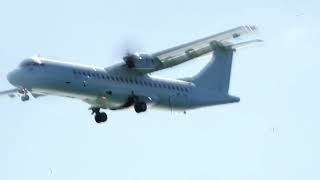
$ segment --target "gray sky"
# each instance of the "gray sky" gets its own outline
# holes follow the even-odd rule
[[[0,2],[0,79],[0,91],[12,88],[6,79],[6,74],[18,65],[22,59],[37,54],[47,57],[88,64],[107,66],[120,60],[121,46],[127,42],[137,42],[138,47],[145,52],[154,52],[244,24],[253,24],[259,26],[260,32],[255,36],[265,40],[263,45],[240,50],[235,56],[230,94],[240,96],[242,101],[238,104],[211,107],[190,111],[185,115],[179,112],[171,112],[151,110],[144,114],[136,115],[132,109],[118,112],[109,112],[109,120],[107,124],[97,125],[87,109],[88,105],[80,101],[54,97],[41,98],[25,103],[5,97],[0,99],[0,179],[111,179],[211,179],[282,180],[319,179],[320,154],[319,133],[319,93],[320,62],[318,58],[320,34],[320,24],[319,1],[280,1],[276,0],[256,1],[216,1],[212,0],[182,1],[163,0],[154,2],[145,0],[127,2],[120,0],[114,2],[98,0],[84,1],[69,0],[42,1],[38,0],[21,1],[14,0]],[[209,58],[188,63],[175,69],[156,73],[168,77],[179,77],[190,76],[200,70]]]

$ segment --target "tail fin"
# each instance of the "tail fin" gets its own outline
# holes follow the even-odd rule
[[[235,49],[247,46],[254,43],[263,42],[260,40],[254,40],[235,44],[225,46],[221,43],[217,42],[212,42],[210,46],[214,49],[213,55],[211,60],[202,71],[192,78],[192,81],[197,85],[207,89],[215,91],[222,94],[228,94],[229,88],[231,71],[233,56]]]
[[[234,49],[227,47],[215,47],[212,59],[206,66],[203,70],[200,71],[196,76],[192,78],[194,83],[199,86],[208,89],[216,91],[220,93],[227,94],[228,94],[229,88],[230,79],[232,63]]]

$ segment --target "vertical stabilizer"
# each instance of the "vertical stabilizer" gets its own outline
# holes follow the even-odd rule
[[[192,81],[198,86],[202,88],[204,88],[218,92],[224,94],[228,94],[230,81],[231,69],[232,64],[233,54],[234,51],[232,47],[229,47],[215,46],[213,55],[211,61],[206,65],[204,69],[199,72],[196,76],[194,76]]]

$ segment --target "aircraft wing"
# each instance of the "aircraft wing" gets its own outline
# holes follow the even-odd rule
[[[144,73],[148,73],[156,71],[174,66],[185,62],[208,54],[214,51],[214,46],[220,45],[219,46],[236,48],[256,42],[260,42],[260,40],[255,40],[237,44],[237,46],[230,42],[230,41],[251,33],[255,32],[258,28],[254,26],[241,26],[236,28],[232,29],[210,36],[188,43],[184,44],[171,48],[158,52],[151,54],[151,59],[153,59],[148,62],[152,62],[153,66],[150,68],[140,68],[142,69],[137,68],[138,71],[144,71]]]
[[[0,91],[0,96],[4,95],[8,95],[10,97],[15,97],[16,95],[19,91],[19,89],[12,89],[10,90],[4,91]]]
[[[223,47],[235,49],[246,46],[253,43],[260,42],[262,40],[254,40],[238,43],[231,42],[234,40],[246,34],[254,33],[258,28],[255,26],[239,26],[239,27],[232,29],[210,36],[194,41],[184,44],[151,54],[138,54],[140,53],[129,54],[123,58],[124,62],[125,62],[124,66],[128,68],[134,70],[130,72],[149,73],[171,67],[185,62],[208,54],[213,52],[217,47]]]

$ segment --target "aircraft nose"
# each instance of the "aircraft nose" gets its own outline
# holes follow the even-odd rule
[[[7,76],[7,79],[9,82],[10,83],[13,85],[17,85],[18,81],[18,74],[17,70],[12,70],[14,71],[9,72]]]

